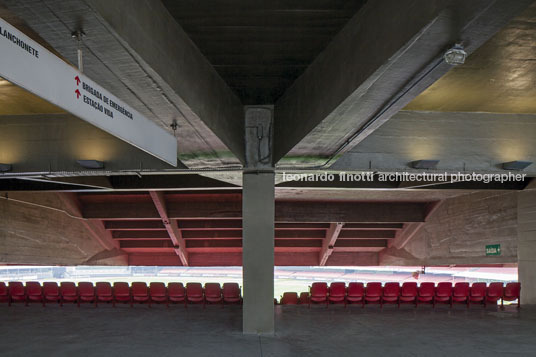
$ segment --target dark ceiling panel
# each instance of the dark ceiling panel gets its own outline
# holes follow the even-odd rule
[[[210,1],[176,0],[162,0],[165,6],[222,77],[240,98],[244,104],[273,104],[328,44],[331,40],[358,11],[366,0],[282,0],[278,1],[260,0],[216,0]]]

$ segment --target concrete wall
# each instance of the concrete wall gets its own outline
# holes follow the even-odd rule
[[[522,304],[536,304],[536,190],[529,190],[518,192],[518,243],[519,247],[518,251],[519,267],[518,265],[519,279],[522,285],[521,294],[521,300]]]
[[[119,252],[105,250],[88,232],[79,219],[70,217],[60,210],[65,209],[55,193],[9,193],[8,197],[12,199],[5,199],[4,192],[0,200],[0,264],[30,264],[53,265],[119,265],[127,263],[127,257]],[[36,205],[42,205],[56,209],[44,208]],[[18,201],[30,202],[34,204],[23,203]]]
[[[425,265],[470,264],[517,263],[517,192],[495,191],[473,193],[444,200],[412,238],[402,249],[389,248],[380,253],[380,265]],[[485,256],[485,246],[489,244],[501,244],[501,256]]]

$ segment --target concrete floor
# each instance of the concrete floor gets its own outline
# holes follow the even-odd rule
[[[309,356],[453,356],[536,355],[536,308],[524,307],[519,311],[513,307],[508,307],[503,311],[493,308],[473,307],[467,311],[462,305],[454,308],[421,306],[416,310],[408,305],[399,310],[392,306],[386,306],[382,311],[376,306],[368,306],[364,309],[354,306],[345,310],[342,306],[333,306],[328,309],[318,306],[309,309],[303,306],[276,306],[276,336],[244,336],[241,332],[241,309],[237,306],[225,307],[208,306],[204,311],[199,305],[187,308],[158,306],[151,308],[139,305],[134,308],[103,306],[96,309],[88,305],[79,309],[74,306],[31,306],[15,305],[10,308],[3,304],[0,307],[0,356],[46,355],[102,356]]]

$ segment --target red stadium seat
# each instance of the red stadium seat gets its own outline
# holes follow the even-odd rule
[[[167,288],[168,292],[168,298],[170,302],[184,302],[186,308],[186,302],[187,304],[185,289],[182,283],[173,282],[168,284]]]
[[[9,293],[9,304],[10,306],[12,302],[16,302],[18,301],[26,303],[26,291],[23,282],[13,281],[8,283]]]
[[[309,304],[309,293],[307,292],[301,292],[299,296],[299,300],[298,303],[301,304]]]
[[[520,306],[520,291],[521,287],[519,282],[510,282],[512,283],[507,283],[505,287],[504,286],[503,294],[501,302],[501,306],[504,306],[503,302],[506,301],[513,301],[517,300],[518,302],[518,309]]]
[[[86,302],[90,303],[95,302],[96,304],[95,290],[94,286],[92,282],[79,282],[78,285],[78,298],[77,302],[79,307],[81,302]]]
[[[417,283],[415,282],[404,282],[402,285],[399,298],[398,305],[400,308],[400,303],[413,303],[417,305],[418,290]]]
[[[43,285],[43,304],[46,304],[47,300],[49,302],[56,302],[60,301],[60,294],[58,284],[55,282],[44,282]]]
[[[110,302],[114,303],[114,297],[112,287],[110,283],[108,282],[97,282],[95,288],[96,293],[95,306],[98,306],[98,302]]]
[[[141,303],[146,302],[150,305],[150,301],[148,288],[146,283],[144,282],[133,282],[131,285],[131,292],[132,294],[131,305],[132,307],[134,301],[135,302]]]
[[[238,283],[224,283],[223,286],[223,293],[222,291],[223,297],[223,302],[226,303],[236,303],[241,304],[242,302],[241,291],[239,286]]]
[[[207,303],[221,303],[223,307],[223,300],[221,287],[219,283],[205,283],[204,291],[205,295],[205,299],[204,302]]]
[[[430,303],[434,304],[435,290],[435,283],[431,282],[424,282],[422,283],[421,283],[418,290],[417,305],[422,302],[425,303]]]
[[[346,284],[343,282],[332,282],[329,287],[329,297],[328,295],[329,302],[338,303],[344,303],[345,307],[346,305]]]
[[[186,284],[186,294],[187,302],[190,303],[203,303],[204,305],[204,295],[203,288],[201,284],[202,283],[195,282],[191,282]]]
[[[465,282],[459,282],[454,285],[454,286],[452,294],[451,306],[453,302],[454,303],[465,303],[468,307],[469,295],[469,287],[470,289],[469,283]]]
[[[35,281],[28,281],[30,282],[26,282],[26,305],[30,302],[41,302],[44,307],[43,294],[42,287],[40,283]]]
[[[0,282],[0,302],[9,302],[9,292],[7,287],[5,283],[4,282]]]
[[[359,282],[350,282],[347,289],[347,295],[346,297],[347,303],[352,303],[361,302],[362,306],[364,306],[364,299],[365,291],[364,284]]]
[[[437,285],[433,302],[434,306],[438,302],[443,303],[452,304],[452,283],[450,282],[441,282]]]
[[[71,282],[61,282],[60,285],[60,304],[62,307],[64,302],[78,302],[78,294],[77,289],[75,283]]]
[[[168,302],[167,291],[165,284],[160,282],[151,282],[149,288],[150,294],[150,298],[151,302],[158,302],[156,303],[166,302],[166,306],[168,306]]]
[[[115,307],[115,303],[119,302],[124,303],[128,303],[132,304],[132,298],[130,288],[128,283],[126,282],[114,282],[113,287],[113,297],[114,295],[113,302],[113,303]]]
[[[386,282],[383,288],[383,292],[381,301],[381,305],[382,307],[384,303],[392,303],[399,304],[400,286],[398,282]]]
[[[382,294],[382,284],[379,282],[370,282],[366,284],[365,295],[365,303],[376,303],[376,302],[381,304]]]
[[[468,306],[469,306],[471,302],[474,302],[486,305],[486,292],[487,284],[483,282],[477,282],[472,284],[469,291]]]
[[[317,282],[313,283],[310,289],[309,308],[312,302],[313,303],[321,303],[326,302],[326,307],[329,302],[328,297],[328,287],[327,283],[323,282]]]
[[[298,304],[298,294],[295,292],[284,292],[280,300],[280,304],[283,305],[294,305]]]
[[[497,305],[497,302],[502,299],[504,287],[502,282],[491,282],[487,288],[486,295],[486,303],[491,302]]]

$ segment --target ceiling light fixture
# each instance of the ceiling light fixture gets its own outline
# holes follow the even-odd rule
[[[413,168],[418,169],[435,169],[437,165],[439,162],[439,160],[416,160],[418,161],[413,161],[408,164]]]
[[[453,47],[446,51],[444,55],[444,59],[447,64],[455,66],[464,64],[467,56],[467,54],[464,50],[463,46],[460,44],[455,44]]]
[[[532,162],[526,161],[510,161],[512,162],[507,162],[502,164],[502,168],[505,170],[523,170],[532,164]]]
[[[103,169],[104,167],[104,162],[99,161],[95,160],[77,160],[77,163],[84,168],[89,169]]]

